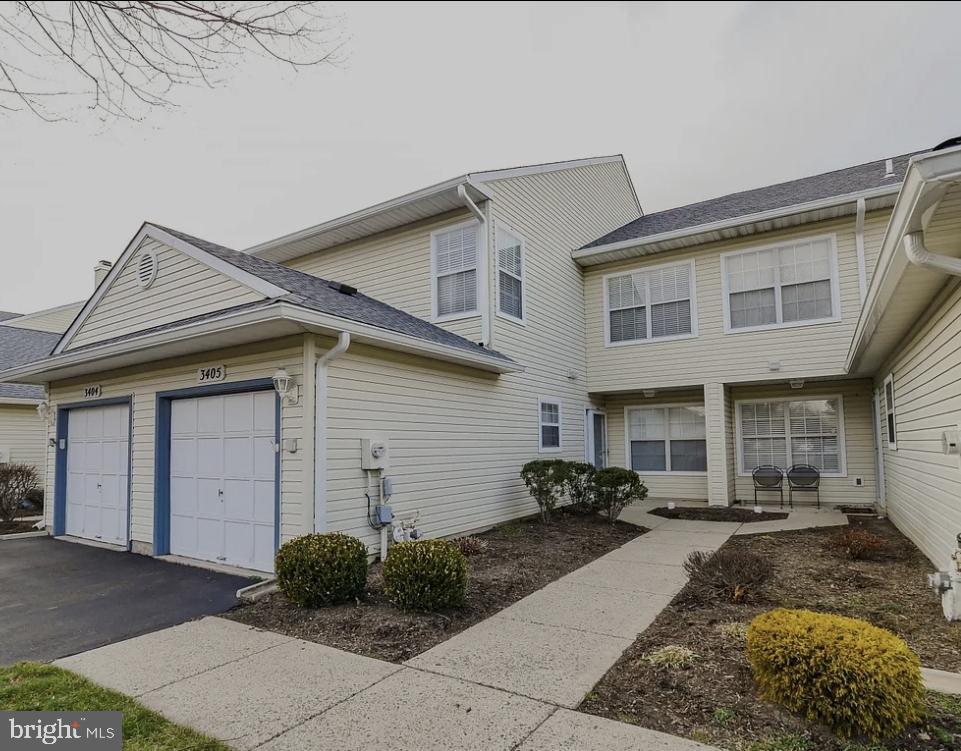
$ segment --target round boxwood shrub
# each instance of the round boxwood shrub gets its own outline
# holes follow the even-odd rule
[[[918,658],[902,639],[887,631],[857,619],[802,610],[777,609],[757,616],[748,627],[747,654],[762,698],[778,703],[812,721],[827,725],[843,738],[861,736],[876,740],[896,734],[922,720],[924,691]]]
[[[275,571],[279,589],[291,601],[303,607],[313,607],[355,600],[363,594],[366,585],[367,567],[367,550],[363,543],[356,538],[342,533],[309,534],[291,540],[280,547],[275,558]]]
[[[467,560],[456,544],[443,540],[420,540],[399,543],[391,547],[383,568],[386,595],[393,604],[404,609],[434,611],[461,607],[465,604],[467,585]]]

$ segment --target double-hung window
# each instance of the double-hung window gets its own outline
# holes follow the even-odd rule
[[[478,244],[479,226],[475,221],[468,224],[432,233],[432,282],[433,316],[435,320],[466,316],[478,312]]]
[[[833,235],[748,251],[722,254],[722,272],[725,289],[725,314],[727,330],[736,331],[825,322],[839,320],[838,280],[837,261]]]
[[[893,375],[890,374],[885,378],[884,385],[885,428],[888,448],[893,450],[897,450],[897,434],[896,429],[895,406],[894,384]]]
[[[524,321],[525,292],[524,287],[524,244],[522,238],[505,228],[498,227],[495,234],[498,279],[497,284],[497,310],[499,314],[520,322]]]
[[[785,470],[794,464],[808,464],[817,468],[822,474],[840,476],[845,473],[843,435],[843,417],[841,397],[738,402],[738,420],[740,464],[741,474],[749,474],[759,465],[773,465]]]
[[[625,411],[628,439],[628,459],[631,468],[639,473],[668,472],[678,473],[697,472],[707,472],[705,412],[702,406],[691,405],[659,406],[659,407],[628,407]]]
[[[608,276],[605,280],[605,291],[607,345],[662,339],[682,338],[696,334],[696,308],[694,300],[694,261]]]
[[[561,401],[553,398],[541,398],[538,405],[539,423],[539,451],[544,452],[550,452],[561,451]]]

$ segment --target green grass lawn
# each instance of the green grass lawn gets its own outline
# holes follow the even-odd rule
[[[227,751],[227,746],[187,728],[171,723],[158,714],[145,708],[133,699],[124,695],[101,687],[74,673],[49,665],[33,663],[20,663],[10,667],[0,667],[0,709],[31,711],[123,711],[124,751]]]

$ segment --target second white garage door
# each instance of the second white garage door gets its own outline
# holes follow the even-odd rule
[[[273,390],[175,400],[171,404],[170,503],[170,553],[263,571],[272,571],[275,544],[276,470],[275,460],[276,409]]]

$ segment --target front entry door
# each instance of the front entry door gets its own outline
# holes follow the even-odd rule
[[[607,466],[607,432],[606,413],[595,410],[588,410],[587,414],[588,434],[588,459],[596,468],[601,469]]]

